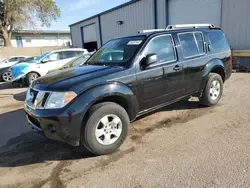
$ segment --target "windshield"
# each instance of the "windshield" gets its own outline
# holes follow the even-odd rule
[[[100,65],[98,64],[105,65],[113,65],[111,64],[119,65],[123,66],[127,64],[127,63],[135,54],[142,44],[144,39],[145,39],[145,36],[139,36],[135,37],[130,37],[112,40],[107,43],[96,52],[86,63],[86,64],[91,65]]]
[[[32,60],[27,63],[39,63],[45,58],[49,55],[48,54],[52,53],[50,52],[46,52],[48,53],[45,53],[42,55],[38,57],[33,60]]]
[[[36,61],[40,61],[44,59],[50,52],[48,52],[40,56],[35,59]]]

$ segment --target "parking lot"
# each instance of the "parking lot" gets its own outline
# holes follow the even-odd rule
[[[128,138],[120,150],[111,155],[95,157],[82,148],[73,148],[67,145],[50,141],[30,131],[22,109],[25,97],[26,88],[12,88],[10,84],[0,83],[0,92],[0,187],[46,188],[67,187],[122,187],[126,188],[159,187],[188,187],[196,188],[207,187],[246,188],[250,187],[250,109],[250,74],[236,73],[226,83],[222,99],[217,106],[210,108],[201,107],[196,98],[181,102],[162,109],[154,113],[139,119],[132,124]]]

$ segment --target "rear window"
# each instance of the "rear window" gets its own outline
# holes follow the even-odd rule
[[[193,57],[201,55],[205,53],[204,42],[203,34],[200,32],[193,32],[189,33],[181,33],[178,35],[180,43],[182,48],[183,55],[186,59],[187,58]]]
[[[218,30],[211,30],[213,31],[209,31],[208,35],[209,37],[211,48],[212,51],[221,52],[230,50],[230,49],[227,39],[225,35],[222,31]]]

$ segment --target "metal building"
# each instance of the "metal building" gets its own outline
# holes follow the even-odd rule
[[[249,49],[250,45],[250,38],[248,34],[250,30],[250,11],[248,11],[248,7],[250,7],[250,0],[172,0],[131,0],[131,1],[109,10],[80,21],[71,25],[70,25],[73,47],[83,47],[91,50],[98,48],[112,38],[136,34],[140,30],[146,29],[163,28],[170,24],[205,23],[212,23],[224,30],[228,37],[233,48],[236,49]]]

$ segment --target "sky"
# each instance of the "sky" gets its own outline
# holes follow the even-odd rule
[[[128,1],[129,0],[55,0],[61,11],[61,16],[62,17],[58,18],[57,22],[52,22],[51,27],[43,29],[52,30],[69,30],[69,25],[73,23],[77,22],[81,20],[92,16],[101,12],[109,9],[124,3]]]

